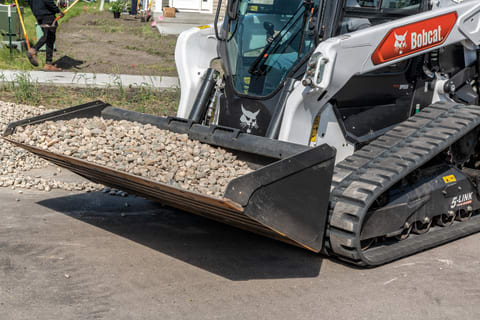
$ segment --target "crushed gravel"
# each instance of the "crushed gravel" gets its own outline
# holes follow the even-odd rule
[[[38,125],[18,129],[13,137],[20,142],[65,155],[70,156],[100,165],[112,168],[184,189],[218,197],[223,196],[229,181],[252,171],[245,162],[238,160],[236,156],[222,148],[218,148],[189,139],[186,134],[178,134],[149,125],[145,125],[134,122],[109,120],[100,118],[84,119],[80,118],[67,121],[46,122]]]
[[[49,178],[45,178],[40,175],[32,175],[28,172],[33,169],[45,168],[51,164],[36,156],[1,139],[0,140],[0,187],[9,187],[13,189],[19,188],[32,189],[43,191],[49,191],[53,189],[63,189],[69,191],[75,190],[82,191],[87,191],[100,190],[102,186],[92,183],[81,183],[65,182],[58,180]],[[40,115],[51,110],[41,107],[35,107],[0,101],[0,132],[3,133],[9,123],[15,121],[24,119]]]

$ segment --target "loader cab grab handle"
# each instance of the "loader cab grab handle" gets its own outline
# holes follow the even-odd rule
[[[230,0],[228,5],[227,10],[228,17],[232,20],[236,20],[237,16],[238,16],[238,12],[239,0]]]

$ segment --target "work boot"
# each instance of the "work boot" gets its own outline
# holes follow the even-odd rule
[[[55,66],[56,65],[50,64],[45,64],[44,69],[46,71],[62,71],[62,69]]]
[[[26,53],[28,58],[30,62],[33,66],[38,66],[39,64],[36,55],[36,50],[34,48],[30,48]]]

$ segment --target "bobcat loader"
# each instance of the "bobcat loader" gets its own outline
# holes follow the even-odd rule
[[[10,124],[4,134],[5,139],[91,180],[159,201],[174,207],[362,266],[380,265],[479,231],[480,227],[480,77],[480,0],[228,0],[224,22],[219,22],[220,1],[214,25],[189,29],[180,35],[176,49],[176,60],[181,86],[181,97],[177,117],[164,118],[122,110],[98,101]],[[9,137],[17,127],[46,121],[94,116],[148,123],[179,133],[187,133],[192,139],[229,149],[248,161],[257,170],[230,182],[223,198],[216,198],[184,190],[105,167],[19,143]]]

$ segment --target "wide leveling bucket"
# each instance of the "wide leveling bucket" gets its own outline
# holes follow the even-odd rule
[[[90,103],[11,123],[3,134],[4,139],[45,159],[80,175],[92,181],[158,201],[164,204],[253,232],[318,252],[322,249],[327,217],[329,196],[335,157],[335,150],[327,145],[323,145],[313,148],[246,134],[234,129],[212,126],[208,127],[192,123],[183,119],[158,117],[115,108],[100,101]],[[144,124],[150,124],[166,130],[188,134],[190,138],[213,145],[225,148],[234,153],[238,153],[259,169],[235,179],[230,182],[223,197],[219,198],[185,190],[152,180],[42,149],[15,141],[11,136],[17,127],[37,124],[47,121],[69,120],[75,118],[90,118],[95,116],[107,119],[134,121]]]

